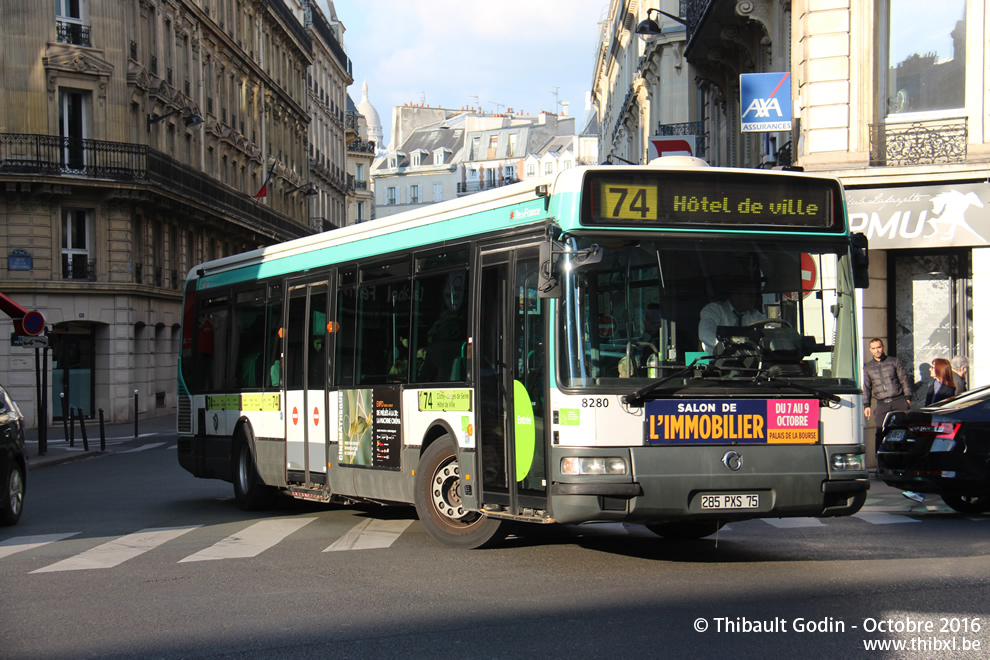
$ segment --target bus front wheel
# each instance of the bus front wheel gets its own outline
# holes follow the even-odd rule
[[[249,442],[240,436],[235,444],[235,460],[233,480],[235,499],[242,510],[249,511],[269,508],[274,504],[276,491],[273,487],[263,485],[257,473]]]
[[[419,518],[431,536],[444,545],[457,548],[470,549],[492,545],[503,539],[506,533],[507,522],[487,517],[482,513],[465,509],[461,498],[461,472],[457,457],[455,443],[449,435],[445,435],[430,445],[422,454],[417,471],[415,490],[415,507]]]

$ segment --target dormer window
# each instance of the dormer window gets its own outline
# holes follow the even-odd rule
[[[390,155],[388,158],[388,169],[398,169],[398,155]]]
[[[424,159],[427,153],[424,149],[418,149],[411,153],[411,166],[416,167],[421,166],[425,164]]]
[[[438,148],[433,152],[434,164],[444,164],[451,153],[450,149],[444,148]]]

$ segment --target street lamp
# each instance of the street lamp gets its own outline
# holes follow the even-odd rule
[[[147,116],[147,129],[150,133],[152,124],[156,123],[176,114],[188,112],[189,113],[184,119],[185,126],[188,128],[198,128],[202,126],[204,120],[202,115],[193,111],[187,107],[183,107],[153,118],[150,113]]]
[[[647,12],[647,18],[639,23],[636,28],[635,32],[646,37],[662,34],[662,30],[658,22],[649,17],[652,11],[686,26],[687,24],[686,20],[679,17],[655,8],[649,8]]]
[[[304,194],[309,197],[319,195],[319,191],[310,181],[296,187],[286,193],[286,195],[292,194],[308,186],[308,188]]]

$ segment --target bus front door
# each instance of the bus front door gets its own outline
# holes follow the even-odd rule
[[[545,302],[537,297],[538,249],[534,247],[486,253],[482,257],[479,325],[476,334],[479,354],[479,458],[482,489],[480,502],[489,510],[498,510],[515,515],[539,515],[547,509],[547,444],[544,431],[545,386]]]

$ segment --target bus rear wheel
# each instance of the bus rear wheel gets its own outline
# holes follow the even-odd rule
[[[701,520],[672,522],[646,525],[647,529],[656,534],[667,539],[677,541],[701,539],[715,533],[722,527],[724,523],[717,521]]]
[[[461,472],[456,453],[455,443],[449,435],[445,435],[430,445],[422,454],[417,471],[415,490],[415,507],[419,518],[432,537],[443,544],[454,548],[471,549],[492,545],[503,539],[507,531],[507,523],[464,508],[461,493]]]
[[[257,472],[249,443],[245,438],[239,437],[235,444],[235,460],[233,480],[235,499],[242,510],[249,511],[270,508],[275,503],[276,489],[262,484]]]

